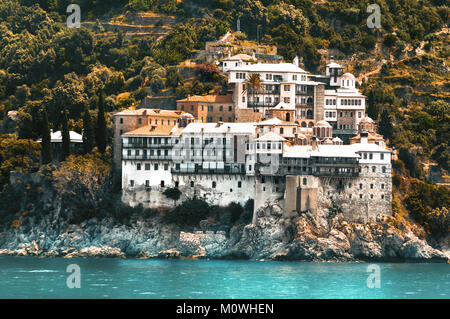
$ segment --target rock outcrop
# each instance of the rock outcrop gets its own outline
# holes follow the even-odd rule
[[[449,253],[431,247],[416,228],[405,221],[400,222],[390,216],[379,216],[376,221],[365,223],[347,223],[341,214],[333,216],[327,211],[313,213],[307,212],[291,217],[285,217],[279,202],[274,202],[261,207],[256,213],[256,224],[236,225],[228,231],[216,231],[208,230],[191,233],[181,231],[177,226],[165,224],[157,214],[152,216],[137,216],[124,223],[112,217],[102,218],[92,218],[77,224],[69,223],[66,215],[62,214],[57,206],[48,214],[40,216],[23,215],[16,218],[11,225],[4,225],[0,232],[0,255],[60,257],[93,257],[168,258],[231,258],[324,261],[344,261],[363,260],[386,261],[449,261]]]

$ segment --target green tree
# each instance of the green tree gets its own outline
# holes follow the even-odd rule
[[[62,159],[63,161],[69,156],[71,152],[70,145],[70,134],[68,126],[68,120],[67,113],[66,109],[64,109],[61,114],[62,118],[61,117],[62,129],[61,133],[62,135]]]
[[[52,152],[51,137],[49,125],[48,120],[48,116],[45,107],[43,111],[42,130],[41,155],[41,158],[42,164],[47,164],[51,162],[53,157]]]
[[[101,88],[98,93],[98,99],[99,97],[98,106],[97,127],[96,137],[96,141],[98,149],[102,154],[104,153],[106,149],[107,139],[107,134],[106,123],[104,107],[104,100],[103,91]]]
[[[88,107],[86,107],[84,112],[83,121],[83,149],[85,154],[89,153],[93,149],[95,141],[94,127],[93,124],[91,116]]]
[[[393,135],[393,126],[392,119],[387,109],[386,109],[381,113],[380,120],[378,128],[379,126],[379,133],[383,135],[385,139],[387,139],[391,140]]]

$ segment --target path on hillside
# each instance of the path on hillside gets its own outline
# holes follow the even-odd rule
[[[368,72],[362,73],[357,77],[357,80],[360,84],[364,78],[364,82],[367,82],[369,77],[376,74],[380,72],[382,68],[387,62],[399,62],[407,58],[400,59],[396,61],[393,55],[389,52],[389,60],[385,59],[381,59],[381,64],[377,66],[374,70]],[[420,56],[425,54],[424,47],[427,41],[422,40],[415,50],[416,56]],[[449,34],[449,28],[444,27],[440,31],[433,33],[437,35],[444,34]],[[381,42],[377,42],[375,48],[378,54],[382,52]],[[408,44],[402,52],[406,53],[414,49]]]

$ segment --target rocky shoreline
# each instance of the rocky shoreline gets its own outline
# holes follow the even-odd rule
[[[4,226],[0,230],[0,256],[28,256],[73,258],[78,257],[147,258],[232,259],[275,260],[334,261],[338,262],[357,261],[397,261],[430,262],[449,262],[448,237],[442,240],[440,249],[432,248],[424,238],[420,228],[405,221],[399,221],[389,216],[379,216],[376,221],[365,223],[347,223],[341,214],[330,216],[330,212],[326,211],[313,214],[309,212],[288,218],[283,217],[283,211],[278,203],[270,203],[258,210],[256,224],[234,226],[228,231],[211,231],[183,232],[176,226],[163,223],[158,216],[137,216],[124,225],[112,217],[101,219],[93,218],[76,225],[68,223],[59,209],[40,217],[25,215],[18,218],[13,226]],[[201,223],[207,229],[208,220]]]

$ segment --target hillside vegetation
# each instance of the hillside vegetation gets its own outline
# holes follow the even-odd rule
[[[378,0],[381,9],[381,29],[371,29],[366,26],[368,0],[324,1],[298,0],[200,0],[194,1],[158,0],[79,0],[2,0],[0,6],[0,131],[0,191],[8,188],[9,171],[33,172],[39,170],[39,145],[34,142],[44,133],[44,114],[48,114],[48,127],[58,130],[67,122],[68,128],[81,133],[87,118],[98,124],[98,105],[103,105],[106,113],[107,149],[95,155],[107,163],[111,163],[112,128],[111,112],[138,104],[148,95],[171,95],[181,98],[189,94],[201,94],[227,92],[227,82],[212,65],[204,64],[195,68],[194,76],[185,79],[180,68],[194,51],[203,49],[206,41],[216,40],[230,30],[235,30],[238,17],[248,40],[255,41],[259,29],[261,43],[278,46],[278,54],[290,61],[297,55],[302,57],[303,66],[310,72],[322,72],[329,55],[333,55],[362,81],[360,89],[368,96],[368,114],[378,122],[379,129],[399,155],[394,164],[394,211],[399,216],[412,218],[432,230],[434,222],[448,224],[449,189],[444,184],[449,168],[449,54],[448,19],[450,11],[447,0]],[[141,12],[150,15],[173,17],[174,23],[162,34],[127,37],[127,30],[105,29],[104,21],[137,26]],[[65,26],[67,5],[71,3],[80,3],[83,23],[91,23],[91,28],[69,29]],[[439,184],[430,184],[429,170],[431,166]],[[152,25],[161,28],[168,25],[166,20]],[[17,111],[11,119],[9,111]],[[424,191],[428,196],[417,196]],[[104,102],[98,100],[104,93]]]

